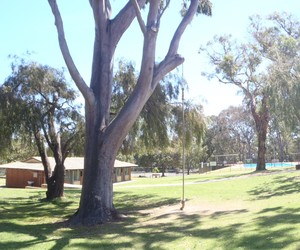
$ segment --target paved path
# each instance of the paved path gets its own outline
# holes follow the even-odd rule
[[[277,171],[269,171],[257,172],[253,172],[248,174],[237,176],[228,177],[224,178],[208,180],[197,181],[191,182],[185,182],[185,185],[195,185],[207,183],[216,182],[228,181],[236,179],[241,179],[248,178],[256,176],[261,176],[279,174],[289,172],[295,172],[298,170],[281,170]],[[122,186],[124,187],[120,186],[117,188],[139,188],[156,187],[175,186],[182,186],[182,183],[175,183],[173,184],[150,184],[140,185]],[[124,184],[127,183],[126,181]]]

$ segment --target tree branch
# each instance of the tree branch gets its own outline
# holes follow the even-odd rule
[[[112,40],[114,44],[111,46],[115,47],[124,33],[128,28],[134,19],[136,15],[136,13],[133,5],[130,0],[124,7],[116,16],[111,22],[111,30]],[[135,0],[139,6],[139,8],[141,8],[145,6],[146,2],[146,0]]]
[[[160,24],[160,20],[164,13],[167,8],[168,8],[171,1],[172,0],[167,0],[166,3],[165,7],[160,11],[158,18],[158,26]]]
[[[175,32],[170,44],[169,50],[165,58],[155,69],[155,71],[152,83],[152,88],[155,88],[156,84],[168,73],[184,62],[184,58],[179,55],[177,53],[180,41],[183,34],[187,27],[187,26],[192,20],[197,11],[198,5],[198,0],[191,0],[191,3],[187,12]]]
[[[138,22],[144,36],[146,33],[146,26],[142,18],[140,8],[137,2],[137,0],[131,0],[131,2],[134,7],[136,15]]]
[[[151,87],[154,88],[155,88],[158,82],[162,80],[164,76],[180,65],[184,62],[184,58],[177,54],[176,55],[167,57],[156,67],[155,66],[155,71]]]
[[[169,50],[167,56],[173,56],[177,53],[180,41],[181,38],[187,26],[192,20],[197,11],[199,1],[197,0],[191,0],[191,3],[188,10],[186,14],[183,18],[176,31],[174,34],[174,35],[170,44]]]
[[[52,10],[55,20],[55,24],[57,29],[59,44],[62,54],[70,74],[76,85],[84,97],[86,101],[90,104],[94,103],[94,97],[93,93],[89,87],[87,85],[81,76],[71,56],[65,37],[63,23],[59,10],[57,5],[56,0],[48,0],[50,6]]]

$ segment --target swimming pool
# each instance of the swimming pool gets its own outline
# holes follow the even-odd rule
[[[268,168],[269,167],[292,167],[296,165],[293,163],[282,162],[278,162],[276,163],[266,163],[266,167]],[[255,168],[257,164],[256,163],[254,164],[244,164],[242,165],[246,168]]]

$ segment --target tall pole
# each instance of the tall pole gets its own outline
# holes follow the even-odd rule
[[[184,83],[182,83],[182,198],[181,202],[182,206],[181,206],[180,210],[183,210],[185,206],[185,122],[184,105]],[[183,80],[183,64],[182,66],[182,82]]]

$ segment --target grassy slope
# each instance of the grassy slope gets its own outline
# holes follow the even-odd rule
[[[299,172],[284,173],[269,175],[246,177],[250,172],[235,171],[201,175],[186,176],[185,196],[188,200],[184,211],[179,210],[182,191],[181,182],[181,177],[174,177],[151,179],[138,179],[133,182],[115,186],[115,206],[128,216],[125,220],[93,228],[72,228],[64,227],[59,222],[64,220],[76,210],[80,194],[79,190],[66,190],[66,198],[49,203],[43,201],[44,191],[38,190],[10,189],[0,189],[0,249],[156,249],[294,249],[300,249],[300,194],[300,183]],[[241,177],[229,180],[220,180],[235,175]],[[203,182],[209,179],[222,181],[214,182]],[[175,186],[165,186],[170,183]]]

